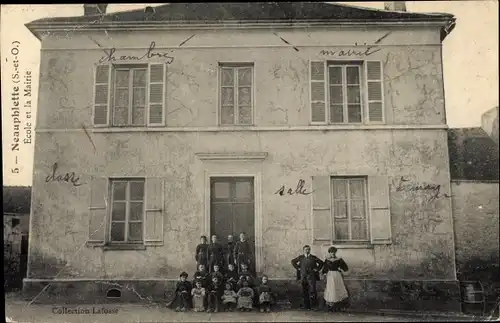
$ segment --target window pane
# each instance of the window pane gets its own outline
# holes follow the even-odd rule
[[[361,105],[348,105],[348,122],[351,123],[361,122]]]
[[[126,202],[113,202],[112,209],[112,221],[124,221],[126,216]]]
[[[350,191],[350,197],[354,199],[360,199],[364,198],[364,180],[360,179],[352,179],[349,181]]]
[[[145,86],[146,84],[146,69],[138,69],[133,71],[133,85],[136,86]]]
[[[367,240],[368,238],[367,229],[367,225],[365,220],[361,220],[363,221],[352,221],[351,225],[352,235],[352,240]]]
[[[126,107],[128,107],[129,101],[129,90],[127,89],[116,89],[115,94],[115,106]]]
[[[361,102],[360,87],[358,86],[347,86],[347,97],[348,103],[354,103],[358,104]]]
[[[222,94],[221,101],[223,106],[226,105],[234,105],[234,88],[228,87],[223,87],[222,90]]]
[[[134,106],[145,106],[145,101],[146,89],[144,88],[134,88],[133,91],[133,102]]]
[[[342,84],[342,68],[340,67],[329,67],[329,84]]]
[[[234,70],[231,68],[225,68],[221,69],[221,82],[223,86],[233,86],[234,84]]]
[[[235,185],[235,194],[236,199],[241,200],[252,200],[253,195],[252,188],[252,183],[250,182],[236,182]]]
[[[344,122],[343,109],[343,105],[331,105],[330,108],[330,122],[335,123],[340,123]]]
[[[230,183],[226,182],[218,182],[214,183],[214,197],[217,199],[229,199],[230,197]]]
[[[347,84],[360,84],[359,73],[359,69],[360,68],[351,66],[346,68],[347,78]]]
[[[232,106],[225,106],[221,107],[221,124],[234,124],[234,107]]]
[[[129,233],[128,240],[131,241],[142,241],[142,235],[143,223],[141,222],[137,223],[129,223]]]
[[[349,225],[347,221],[345,220],[339,220],[335,219],[334,223],[335,233],[335,240],[349,240]]]
[[[130,220],[133,221],[139,220],[142,221],[143,217],[143,202],[130,202]]]
[[[127,107],[114,107],[113,112],[113,124],[116,125],[124,125],[128,124],[128,112],[129,108]]]
[[[252,123],[252,111],[250,106],[240,106],[238,112],[239,110],[239,124],[244,124],[248,125]]]
[[[127,183],[123,181],[116,181],[114,182],[113,183],[113,200],[118,200],[122,201],[126,200],[126,189]]]
[[[364,200],[351,200],[350,203],[350,208],[351,206],[350,212],[351,210],[350,214],[352,219],[364,219],[365,217],[365,204]]]
[[[125,223],[123,222],[118,223],[114,222],[111,225],[111,240],[114,241],[124,241],[125,239]]]
[[[238,105],[242,105],[247,106],[251,104],[251,88],[247,87],[243,87],[245,88],[238,88]]]
[[[334,180],[333,181],[333,198],[336,199],[347,199],[347,180],[341,179],[336,179]]]
[[[239,68],[238,71],[238,86],[250,86],[252,82],[252,69],[250,68]]]
[[[333,104],[343,104],[343,99],[342,86],[330,86],[330,103]]]
[[[116,70],[115,75],[115,81],[116,87],[128,87],[129,85],[129,71],[127,70]]]
[[[137,200],[142,201],[144,198],[144,181],[131,181],[130,184],[130,196],[131,200]]]
[[[347,201],[335,201],[334,204],[334,217],[340,219],[347,218]]]
[[[135,107],[133,108],[132,123],[134,125],[144,125],[145,123],[145,109],[142,105],[141,107]]]

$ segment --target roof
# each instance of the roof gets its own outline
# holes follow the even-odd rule
[[[450,163],[451,180],[466,180],[489,181],[499,181],[499,149],[498,144],[494,142],[492,138],[481,128],[456,128],[448,130],[448,144]]]
[[[30,213],[31,197],[31,187],[25,186],[3,186],[3,213],[9,213],[28,214]]]
[[[57,17],[38,19],[25,25],[30,28],[54,25],[82,24],[89,23],[94,28],[108,24],[118,25],[144,22],[161,24],[186,23],[200,23],[205,24],[227,22],[251,22],[256,23],[301,21],[305,22],[313,20],[327,22],[402,22],[435,21],[448,22],[456,20],[452,14],[442,13],[418,13],[391,11],[349,6],[335,3],[317,2],[251,2],[229,3],[207,2],[203,3],[174,3],[157,6],[149,13],[142,9],[110,13],[103,15],[92,15],[72,17]]]

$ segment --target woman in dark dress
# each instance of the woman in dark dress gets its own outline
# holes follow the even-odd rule
[[[201,236],[201,243],[197,245],[196,249],[195,258],[195,259],[197,263],[197,270],[202,263],[207,270],[209,268],[208,253],[209,243],[208,245],[206,236]]]
[[[331,246],[328,250],[329,255],[325,260],[323,267],[322,272],[326,277],[326,288],[324,294],[324,298],[329,311],[337,311],[345,309],[348,304],[348,293],[345,286],[342,273],[348,271],[348,267],[344,260],[336,256],[337,249]]]

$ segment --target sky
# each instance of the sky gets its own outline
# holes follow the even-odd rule
[[[442,12],[454,14],[457,19],[456,27],[443,43],[443,60],[447,122],[450,127],[471,127],[480,126],[482,113],[499,105],[498,52],[498,1],[406,1],[407,12]],[[32,180],[34,139],[29,143],[19,145],[19,151],[12,151],[13,135],[13,119],[11,115],[12,99],[12,88],[14,84],[10,81],[14,63],[8,59],[12,57],[12,48],[17,46],[20,72],[31,71],[32,89],[31,120],[36,120],[36,108],[38,85],[40,50],[40,43],[23,24],[39,18],[62,16],[78,16],[83,14],[83,5],[79,4],[69,5],[1,5],[1,56],[2,78],[2,137],[3,185],[15,185],[30,186]],[[107,12],[115,12],[159,5],[158,3],[144,3],[140,4],[109,4]],[[345,4],[372,8],[383,9],[383,2],[338,2]],[[27,120],[25,116],[21,116],[24,124]],[[34,121],[31,129],[34,136]]]

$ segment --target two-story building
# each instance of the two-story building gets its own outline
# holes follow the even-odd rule
[[[299,289],[290,261],[308,243],[320,258],[333,243],[351,268],[346,280],[354,306],[444,310],[460,308],[456,276],[442,64],[442,42],[455,25],[453,15],[368,9],[329,3],[268,3],[177,3],[138,10],[105,14],[106,4],[87,8],[84,16],[40,19],[26,25],[41,40],[40,86],[37,119],[28,279],[24,281],[25,292],[37,294],[46,285],[42,298],[103,302],[110,288],[120,289],[122,299],[162,298],[182,271],[195,272],[194,251],[201,235],[217,234],[224,243],[226,235],[246,231],[254,248],[255,270],[260,275],[266,273],[287,298]]]

